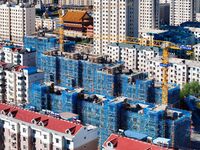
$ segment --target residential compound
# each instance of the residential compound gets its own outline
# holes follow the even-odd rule
[[[0,38],[4,40],[8,40],[17,43],[22,44],[24,36],[29,35],[30,35],[35,32],[35,8],[24,4],[14,5],[13,5],[9,3],[5,3],[7,4],[0,5],[0,27],[1,25],[0,32]]]
[[[28,110],[22,109],[18,107],[13,106],[1,103],[0,104],[0,112],[1,110],[0,119],[0,124],[1,128],[0,132],[1,134],[0,138],[1,150],[10,150],[8,149],[17,150],[28,150],[32,149],[39,150],[61,150],[65,149],[76,150],[92,150],[97,149],[98,139],[98,129],[95,127],[90,125],[84,126],[77,122],[76,121],[72,122],[64,120],[47,115],[42,114]]]

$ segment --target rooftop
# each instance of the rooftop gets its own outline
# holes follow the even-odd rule
[[[18,107],[9,105],[8,104],[0,103],[0,111],[2,115],[8,116],[21,121],[28,123],[37,125],[41,125],[45,128],[55,131],[63,133],[66,133],[67,129],[71,131],[72,135],[74,135],[79,132],[79,131],[83,126],[80,124],[78,124],[64,120],[55,118],[54,117],[42,114],[28,110],[22,109]],[[27,115],[24,115],[25,114]]]
[[[118,46],[124,48],[133,48],[139,50],[145,50],[150,51],[154,50],[158,50],[161,48],[149,46],[145,46],[136,44],[120,43],[111,43],[110,46]]]
[[[73,10],[68,10],[64,16],[63,17],[64,22],[82,22],[83,19],[87,13],[87,11]]]
[[[133,139],[125,137],[115,134],[111,134],[105,142],[104,141],[103,147],[107,148],[110,147],[115,149],[116,150],[134,150],[132,149],[141,150],[167,150],[167,148],[163,148],[162,146],[162,148],[156,145],[149,143],[141,141],[140,141]]]
[[[169,58],[169,62],[173,64],[184,65],[186,65],[190,67],[200,67],[200,62],[192,60],[183,59],[177,58]],[[152,61],[156,61],[161,62],[161,60],[162,62],[161,57],[155,57],[157,58],[153,58]]]

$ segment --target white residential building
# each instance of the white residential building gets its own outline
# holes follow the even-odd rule
[[[126,69],[137,70],[145,72],[147,67],[147,62],[153,58],[159,56],[159,48],[155,47],[142,46],[138,45],[129,44],[117,43],[113,43],[108,46],[106,57],[107,55],[108,57],[108,58],[114,62],[117,61],[123,61]]]
[[[39,150],[93,150],[97,149],[98,143],[98,128],[90,125],[84,126],[76,121],[72,122],[65,120],[60,119],[47,115],[42,114],[28,110],[22,109],[18,107],[6,104],[0,103],[0,127],[1,125],[0,134],[0,138],[1,150],[32,150],[30,149]]]
[[[98,0],[94,0],[94,53],[97,54],[105,54],[107,50],[108,46],[108,44],[116,42],[121,42],[125,41],[128,37],[137,36],[138,30],[137,32],[138,24],[138,0],[123,0],[125,1],[119,0],[104,0],[106,1]]]
[[[200,62],[200,44],[197,44],[193,46],[194,54],[194,58],[195,60]]]
[[[88,6],[93,5],[94,0],[58,0],[59,5],[67,5],[82,6]]]
[[[35,25],[36,30],[43,29],[45,28],[49,30],[54,30],[58,27],[55,26],[58,24],[58,19],[47,18],[43,18],[37,17],[36,16]]]
[[[6,77],[5,75],[6,89],[6,100],[8,103],[15,104],[27,103],[28,101],[28,91],[32,84],[36,82],[42,82],[44,78],[44,73],[40,71],[38,71],[35,67],[17,66],[11,66],[10,68],[6,68],[5,71]]]
[[[170,58],[169,60],[171,64],[170,68],[169,66],[168,78],[168,82],[171,83],[175,83],[180,85],[180,87],[183,87],[184,84],[190,82],[195,81],[200,82],[200,62],[189,60],[180,59],[176,58]],[[158,82],[161,82],[162,80],[162,67],[160,66],[161,60],[161,58],[155,58],[148,61],[147,73],[148,72],[149,73],[149,77],[154,79]]]
[[[195,8],[194,5],[195,0],[172,0],[170,4],[170,25],[176,25],[176,26],[181,24],[181,23],[189,21],[193,21],[194,19]]]
[[[12,45],[10,46],[3,46],[0,50],[0,61],[7,63],[10,63],[15,65],[30,66],[35,66],[36,64],[36,51],[32,49],[24,49],[21,47],[17,47]]]
[[[200,13],[196,13],[196,21],[199,22],[200,22]]]
[[[159,0],[140,0],[139,5],[139,21],[138,19],[139,25],[139,35],[140,37],[142,33],[147,29],[154,29],[159,28],[159,13],[160,15],[159,11],[160,7],[159,9]]]
[[[7,2],[8,3],[0,5],[0,38],[4,39],[5,40],[9,40],[16,43],[20,43],[20,45],[23,41],[24,36],[29,35],[30,35],[35,32],[35,8],[24,4],[15,5],[11,5],[11,4]]]

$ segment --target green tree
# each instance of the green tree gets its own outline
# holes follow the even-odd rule
[[[200,86],[199,82],[196,82],[195,81],[185,84],[183,88],[182,89],[180,94],[181,98],[185,98],[184,97],[189,95],[198,96],[200,95]]]

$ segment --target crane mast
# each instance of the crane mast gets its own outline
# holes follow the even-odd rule
[[[162,67],[162,73],[163,71],[162,80],[162,104],[167,105],[168,103],[168,67],[170,66],[169,61],[169,50],[168,52],[169,47],[168,46],[164,48],[163,48],[162,63],[160,64]]]
[[[62,12],[62,8],[58,11],[59,17],[59,50],[62,52],[64,52],[64,24]]]

